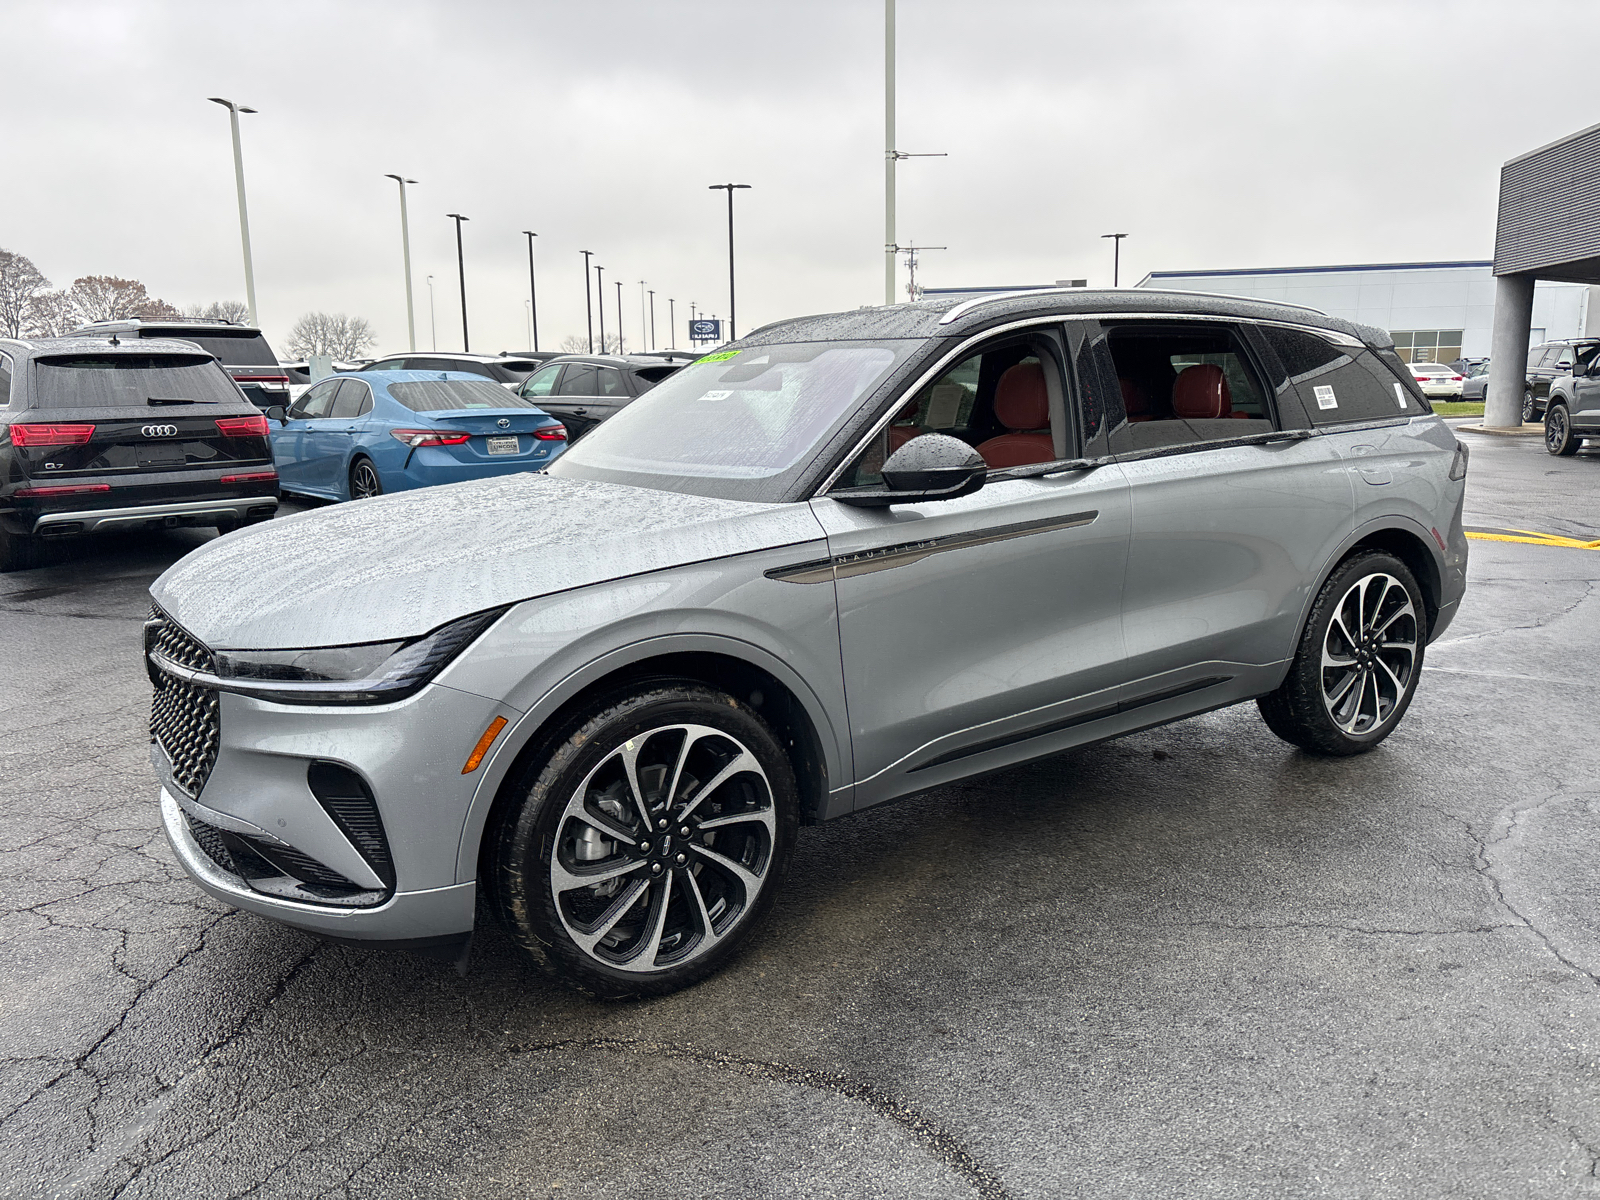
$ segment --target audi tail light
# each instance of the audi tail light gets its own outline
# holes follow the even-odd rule
[[[567,431],[561,423],[548,426],[542,427],[533,431],[533,437],[538,440],[560,440],[565,441],[567,437]]]
[[[47,497],[99,493],[108,493],[111,489],[110,484],[86,484],[84,485],[67,485],[28,487],[18,489],[13,495],[16,498]]]
[[[268,422],[265,414],[255,414],[251,416],[215,419],[215,423],[221,435],[225,437],[268,437]]]
[[[16,424],[9,427],[10,439],[14,446],[27,447],[62,446],[87,444],[95,432],[95,424]]]
[[[279,477],[276,470],[265,471],[228,475],[221,476],[219,483],[276,482]]]
[[[413,448],[463,444],[470,440],[471,434],[466,432],[447,430],[395,429],[390,431],[393,438]]]

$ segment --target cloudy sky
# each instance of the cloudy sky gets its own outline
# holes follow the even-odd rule
[[[275,342],[310,309],[368,317],[385,351],[406,346],[397,193],[386,172],[409,174],[419,347],[430,345],[427,276],[433,275],[438,348],[461,346],[452,212],[463,213],[473,349],[525,348],[526,228],[538,231],[541,345],[584,330],[583,248],[606,268],[608,329],[621,279],[625,336],[638,345],[641,279],[657,292],[657,338],[666,344],[667,297],[677,300],[680,339],[689,304],[726,315],[725,199],[706,185],[728,179],[753,185],[738,198],[740,325],[882,301],[883,0],[580,2],[214,2],[4,0],[7,69],[0,74],[9,167],[0,198],[0,247],[27,254],[58,287],[86,273],[132,276],[175,305],[244,296],[227,114],[205,97],[227,96],[261,111],[242,120],[260,315]],[[1598,43],[1600,8],[1593,0],[1074,2],[899,0],[899,148],[949,153],[900,166],[900,240],[949,247],[925,256],[925,285],[1110,281],[1109,230],[1124,230],[1123,283],[1150,270],[1474,258],[1491,254],[1498,168],[1505,159],[1600,120],[1591,71],[1563,57]]]

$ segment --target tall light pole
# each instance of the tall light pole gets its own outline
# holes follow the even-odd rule
[[[228,99],[213,97],[207,99],[227,108],[230,114],[230,119],[239,211],[248,312],[251,325],[259,328],[248,219],[239,124],[240,113],[253,114],[258,111],[238,104]]]
[[[461,227],[462,223],[470,219],[458,214],[446,214],[449,218],[455,221],[458,250],[458,267],[463,329],[463,352],[470,352],[464,270],[464,256]]]
[[[530,301],[526,300],[524,302],[527,313],[528,331],[530,342],[533,337],[533,322],[531,305]]]
[[[430,313],[430,345],[432,350],[437,351],[437,346],[433,278],[430,273],[426,278],[429,295]]]
[[[669,348],[676,349],[675,338],[675,298],[669,298]]]
[[[729,335],[727,340],[731,341],[736,339],[735,272],[734,267],[734,218],[733,201],[734,191],[740,189],[749,189],[752,185],[733,183],[709,185],[708,190],[726,190],[728,207],[728,227],[730,302]]]
[[[650,349],[649,343],[646,292],[646,281],[639,281],[641,292],[641,321],[640,348],[641,352]]]
[[[589,354],[594,354],[594,336],[592,302],[590,286],[590,259],[593,253],[586,250],[580,252],[585,260],[584,268],[586,304],[586,322]]]
[[[618,338],[618,355],[625,352],[623,329],[623,283],[619,279],[615,284],[617,291],[616,319]]]
[[[895,0],[885,0],[885,237],[885,305],[896,304],[896,256],[897,252],[896,221],[896,189],[895,72],[896,33],[895,28]]]
[[[654,320],[654,301],[655,289],[650,289],[648,293],[649,299],[649,340],[650,348],[653,352],[657,347],[657,343]]]
[[[1113,239],[1114,245],[1114,264],[1113,287],[1117,287],[1119,283],[1120,249],[1120,241],[1128,235],[1124,233],[1108,233],[1100,237]]]
[[[523,230],[524,235],[528,238],[528,251],[530,286],[530,324],[532,340],[532,350],[538,352],[537,311],[535,270],[534,243],[533,239],[538,235],[534,232]]]
[[[599,313],[600,353],[606,353],[606,343],[604,326],[603,303],[603,266],[596,266],[595,271],[597,280],[596,287]]]
[[[419,182],[393,173],[384,176],[395,180],[399,186],[403,257],[407,311],[408,341],[408,349],[412,351],[416,350],[414,325],[412,277],[409,249],[409,241],[406,185]]]

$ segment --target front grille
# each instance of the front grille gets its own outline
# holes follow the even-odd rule
[[[192,837],[209,858],[219,867],[230,874],[242,874],[237,867],[222,835],[222,831],[185,813],[184,817]]]
[[[173,678],[156,668],[150,672],[154,689],[149,730],[171,763],[173,782],[193,798],[199,796],[216,762],[220,738],[220,707],[216,691]],[[210,651],[169,619],[160,609],[153,607],[145,626],[146,655],[156,650],[175,663],[198,671],[213,672],[215,663]]]
[[[281,843],[221,829],[185,812],[184,819],[195,842],[210,860],[228,874],[237,876],[254,889],[275,894],[284,894],[283,884],[290,885],[291,898],[314,901],[370,903],[383,896],[364,889],[339,872],[300,850]]]

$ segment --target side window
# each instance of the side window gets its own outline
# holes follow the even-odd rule
[[[992,470],[1057,461],[1071,456],[1061,371],[1053,354],[1025,338],[993,344],[953,364],[911,396],[901,398],[890,424],[877,434],[841,476],[837,487],[880,486],[882,467],[887,458],[908,441],[931,432],[955,437],[976,449]]]
[[[4,353],[0,353],[0,408],[9,405],[11,398],[13,367],[11,358]]]
[[[1305,330],[1264,327],[1263,332],[1298,391],[1303,406],[1315,427],[1417,414],[1427,411],[1411,389],[1367,348],[1347,345]]]
[[[586,364],[568,365],[556,394],[564,396],[596,396],[596,370],[594,366]]]
[[[297,400],[287,414],[290,419],[317,419],[327,415],[336,388],[343,380],[329,380],[320,383],[310,389]]]
[[[1570,371],[1575,361],[1573,348],[1569,345],[1563,345],[1559,347],[1554,367],[1562,371]]]
[[[347,379],[341,382],[329,414],[333,418],[354,419],[371,408],[371,394],[367,385],[359,380]]]
[[[535,373],[518,389],[521,395],[529,398],[549,396],[563,368],[559,365],[542,368]]]
[[[597,370],[597,390],[594,394],[607,397],[627,397],[629,394],[622,376],[618,370],[612,368],[602,367]]]
[[[1263,388],[1238,333],[1229,326],[1196,323],[1179,325],[1133,324],[1108,328],[1108,344],[1123,402],[1124,420],[1109,434],[1112,454],[1216,441],[1273,430],[1273,416]]]

